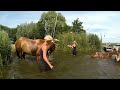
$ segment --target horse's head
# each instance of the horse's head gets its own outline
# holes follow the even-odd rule
[[[49,54],[50,55],[55,49],[56,44],[58,44],[59,40],[58,39],[54,39],[51,35],[46,35],[44,38],[45,41],[47,42]]]
[[[49,55],[54,51],[56,46],[58,43],[59,42],[61,42],[57,39],[53,39],[50,43],[50,41],[48,41],[48,51]]]

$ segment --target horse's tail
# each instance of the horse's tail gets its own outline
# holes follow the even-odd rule
[[[16,53],[19,58],[21,58],[20,53],[22,52],[20,40],[19,39],[17,40],[16,41],[15,43]]]

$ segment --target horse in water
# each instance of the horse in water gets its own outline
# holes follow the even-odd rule
[[[15,44],[17,56],[22,59],[23,57],[25,60],[25,55],[27,54],[33,56],[37,56],[37,62],[39,60],[40,54],[40,50],[41,46],[44,42],[46,40],[42,39],[35,39],[35,40],[24,37],[20,37],[20,38],[16,40]],[[49,45],[48,43],[49,56],[55,49],[55,40],[57,39],[53,40],[53,42],[49,41],[48,40]]]
[[[106,59],[111,58],[113,54],[117,54],[118,52],[117,53],[116,49],[114,49],[110,52],[96,52],[95,54],[91,55],[91,58],[95,58]]]

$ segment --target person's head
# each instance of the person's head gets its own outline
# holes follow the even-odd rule
[[[52,36],[48,35],[47,35],[43,38],[45,39],[45,43],[48,44],[52,41],[53,41],[53,40]]]
[[[77,42],[75,41],[73,41],[73,44],[77,44]]]

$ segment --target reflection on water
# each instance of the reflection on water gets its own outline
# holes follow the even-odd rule
[[[6,78],[17,79],[115,79],[120,78],[120,63],[116,62],[112,59],[107,60],[107,59],[100,60],[98,59],[93,59],[88,55],[84,55],[78,54],[77,56],[73,56],[69,54],[71,53],[62,53],[58,52],[60,53],[55,53],[53,54],[54,60],[53,58],[54,64],[54,69],[50,71],[46,72],[40,72],[38,65],[35,61],[35,59],[37,58],[28,56],[26,60],[18,60],[16,56],[14,59],[19,62],[17,62],[11,66],[10,70],[8,70],[8,75],[7,73]]]

